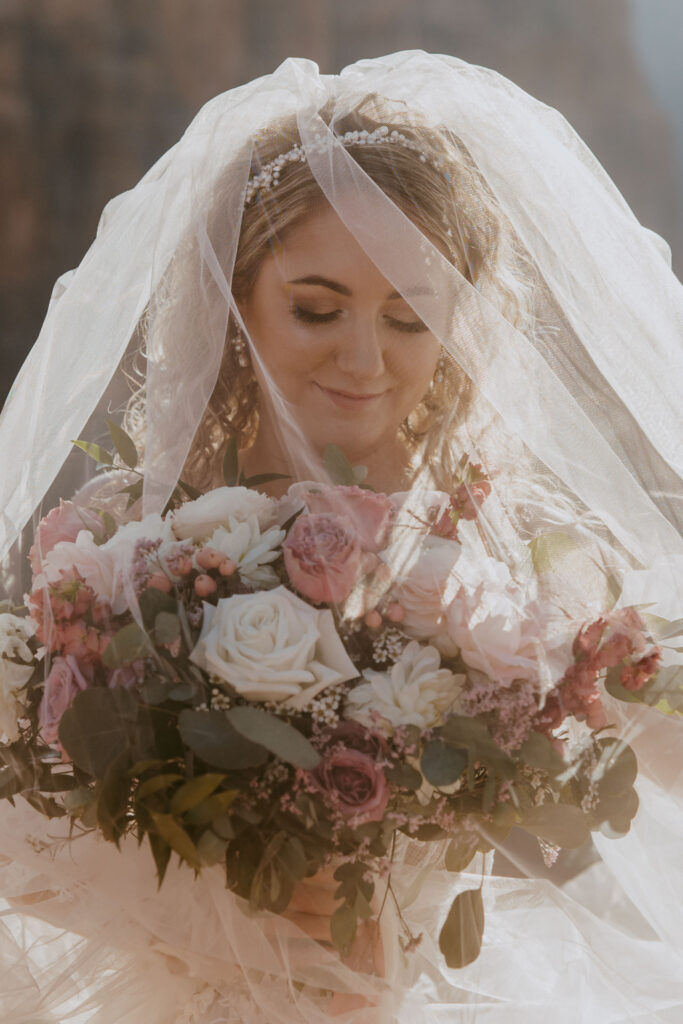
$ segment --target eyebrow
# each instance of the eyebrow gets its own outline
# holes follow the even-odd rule
[[[288,284],[295,285],[299,284],[321,286],[349,298],[353,292],[346,286],[337,282],[319,275],[310,275],[292,280],[287,282]],[[393,290],[387,299],[400,299],[408,296],[423,295],[430,295],[434,294],[433,290],[427,287],[417,286],[406,291],[405,295]]]

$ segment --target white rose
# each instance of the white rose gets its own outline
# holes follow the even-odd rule
[[[35,633],[35,623],[29,617],[22,617],[9,613],[1,613],[0,618],[0,656],[28,662],[33,661],[33,656],[27,642]]]
[[[273,590],[221,599],[216,606],[204,603],[204,620],[200,638],[190,658],[208,673],[227,682],[244,698],[257,701],[281,701],[287,708],[302,709],[322,690],[331,685],[354,678],[358,675],[336,631],[330,610],[317,610],[280,585]]]
[[[409,636],[419,639],[434,639],[443,632],[444,612],[456,594],[459,585],[453,571],[460,553],[459,543],[438,537],[420,538],[414,550],[409,550],[407,558],[400,558],[404,553],[393,550],[387,560],[389,565],[396,566],[396,583],[390,598],[402,606],[406,614],[401,626]]]
[[[33,666],[29,664],[21,665],[6,659],[11,658],[30,663],[34,657],[27,644],[27,639],[35,632],[35,624],[29,619],[23,618],[4,612],[0,617],[0,739],[11,744],[19,737],[18,721],[24,712],[20,694],[33,673]]]
[[[280,546],[286,535],[284,531],[274,526],[262,533],[256,515],[251,515],[244,523],[232,519],[229,524],[230,530],[219,526],[207,540],[207,546],[221,552],[236,563],[241,578],[255,588],[273,587],[277,583],[277,576],[268,564],[277,559],[280,553]]]
[[[196,541],[203,541],[219,527],[229,525],[230,521],[245,522],[252,516],[256,516],[260,526],[269,525],[273,518],[275,504],[273,500],[260,492],[239,486],[233,487],[227,486],[210,491],[193,501],[188,501],[175,510],[171,518],[173,531],[177,540],[192,539]]]
[[[413,724],[423,729],[438,725],[447,713],[456,710],[466,677],[441,668],[439,652],[433,647],[420,645],[417,641],[411,641],[405,648],[398,660],[389,670],[381,672],[366,670],[363,675],[365,682],[355,687],[349,694],[346,716],[370,727],[383,724],[385,732],[392,732],[397,726]],[[375,716],[380,716],[384,723],[378,723]]]

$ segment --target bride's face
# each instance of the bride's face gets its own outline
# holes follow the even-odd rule
[[[352,461],[395,444],[400,423],[416,407],[428,389],[439,359],[440,345],[408,304],[381,274],[331,208],[327,205],[287,231],[281,246],[263,260],[248,299],[241,308],[256,353],[255,368],[261,388],[275,388],[289,404],[303,433],[319,452],[328,444],[337,444]]]

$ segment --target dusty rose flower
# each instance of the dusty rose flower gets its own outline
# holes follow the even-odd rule
[[[333,728],[326,730],[323,738],[326,747],[330,748],[337,743],[349,749],[354,749],[371,756],[376,760],[388,756],[387,742],[381,733],[367,728],[359,722],[352,720],[344,720]]]
[[[350,521],[364,551],[376,553],[383,549],[386,543],[392,509],[391,501],[385,494],[372,492],[356,486],[338,486],[331,488],[321,488],[300,493],[310,513],[314,514],[327,513],[346,517]]]
[[[614,667],[628,658],[645,653],[647,646],[644,623],[635,609],[627,608],[614,611],[581,628],[574,641],[573,650],[575,658],[589,660],[595,669]]]
[[[45,682],[44,691],[39,710],[40,731],[45,742],[49,744],[57,744],[59,724],[64,713],[71,705],[76,695],[87,688],[89,684],[74,657],[70,655],[66,657],[57,657],[53,660],[51,670]]]
[[[43,558],[60,542],[65,541],[74,542],[81,531],[85,529],[98,538],[103,538],[105,531],[104,523],[96,513],[73,502],[60,500],[60,505],[49,512],[41,521],[37,529],[34,543],[29,552],[29,556],[33,573],[36,575],[41,571]]]
[[[285,565],[293,586],[302,594],[317,603],[334,603],[344,601],[349,595],[359,575],[361,564],[361,550],[358,537],[344,517],[327,513],[301,515],[292,528],[283,546]]]
[[[374,757],[359,750],[337,745],[322,757],[318,766],[312,774],[319,788],[330,798],[332,802],[352,824],[360,824],[371,821],[381,821],[384,815],[390,794],[384,773]]]
[[[621,685],[627,690],[634,691],[641,690],[658,670],[661,657],[661,648],[654,648],[649,654],[632,664],[623,667],[620,676]]]
[[[456,540],[458,536],[458,523],[460,519],[467,520],[474,520],[481,506],[491,493],[491,483],[483,475],[469,482],[463,482],[450,497],[448,506],[435,522],[432,531],[436,535]],[[481,465],[471,467],[476,475],[481,473]]]

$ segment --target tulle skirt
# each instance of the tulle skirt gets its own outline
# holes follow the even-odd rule
[[[485,876],[483,890],[486,913],[485,941],[479,958],[464,970],[447,970],[438,947],[437,934],[454,893],[481,884],[482,871],[453,875],[426,865],[403,864],[394,875],[394,888],[411,931],[422,936],[416,951],[401,951],[397,919],[389,901],[381,920],[387,973],[383,980],[353,971],[291,923],[271,914],[253,914],[245,903],[226,890],[220,868],[204,870],[196,880],[189,868],[172,866],[158,891],[150,851],[126,840],[120,851],[92,833],[69,841],[64,821],[48,821],[22,802],[2,808],[0,890],[6,901],[0,917],[0,1019],[3,1024],[327,1024],[332,1020],[357,1024],[517,1024],[608,1024],[678,1022],[683,1018],[683,961],[680,948],[660,937],[600,860],[560,889],[547,880]],[[360,993],[375,1005],[337,1017],[329,1014],[331,992]],[[636,858],[636,836],[623,839],[622,858]],[[680,908],[672,907],[672,922]]]

